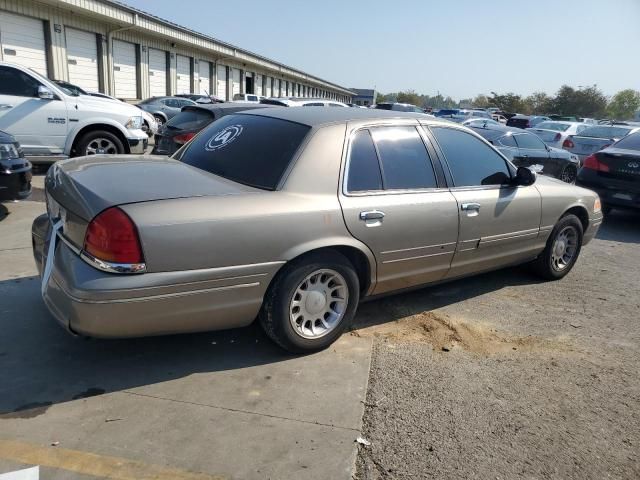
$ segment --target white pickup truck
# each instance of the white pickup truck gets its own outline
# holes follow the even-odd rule
[[[148,144],[148,136],[142,129],[143,121],[140,110],[132,105],[87,95],[79,95],[58,85],[34,71],[15,64],[0,62],[0,129],[14,136],[22,146],[25,156],[34,164],[46,164],[70,157],[97,154],[143,154]]]

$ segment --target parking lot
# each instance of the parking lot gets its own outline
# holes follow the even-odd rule
[[[640,403],[638,315],[640,288],[637,280],[640,228],[636,214],[613,212],[593,242],[585,248],[574,271],[561,282],[541,283],[522,266],[362,304],[353,327],[336,345],[319,354],[298,357],[285,354],[271,344],[257,327],[204,334],[112,341],[75,338],[63,331],[48,314],[40,298],[40,285],[31,256],[29,232],[32,219],[45,210],[42,191],[43,176],[35,176],[34,193],[28,201],[0,205],[0,256],[1,270],[0,353],[0,473],[39,464],[46,478],[438,478],[637,478],[639,474]],[[365,447],[354,440],[361,435],[372,444]]]

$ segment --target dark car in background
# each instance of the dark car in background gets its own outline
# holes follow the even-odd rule
[[[490,128],[470,128],[475,132],[485,138],[518,167],[526,167],[538,173],[557,178],[567,183],[573,183],[576,179],[580,162],[577,157],[564,150],[547,146],[540,138],[533,134],[520,129],[507,127],[498,128],[494,126]]]
[[[197,103],[207,104],[216,103],[223,103],[225,101],[213,95],[197,94],[177,94],[174,96],[181,98],[186,98],[194,101]]]
[[[582,160],[586,159],[590,155],[613,144],[627,135],[635,132],[640,131],[640,127],[629,125],[595,125],[582,130],[579,134],[571,135],[563,141],[562,148],[576,155]]]
[[[13,136],[4,132],[0,131],[0,201],[20,200],[28,197],[31,193],[32,165],[25,157],[20,145]]]
[[[382,102],[384,103],[379,103],[375,105],[375,109],[388,110],[407,112],[421,113],[425,113],[423,109],[411,104],[400,103],[394,102]]]
[[[206,104],[183,107],[182,111],[171,119],[159,129],[155,137],[155,144],[152,154],[157,155],[171,155],[188,142],[198,133],[210,123],[224,116],[242,111],[250,110],[260,108],[274,108],[270,105],[239,103],[225,103],[223,104]]]
[[[609,213],[612,208],[627,208],[640,209],[640,132],[636,132],[626,136],[612,145],[590,155],[584,160],[583,165],[578,174],[576,184],[595,191],[599,194],[602,204],[602,209],[605,214]]]
[[[514,127],[523,129],[528,128],[534,127],[539,123],[550,120],[550,118],[545,116],[527,115],[522,115],[518,114],[508,118],[506,125],[510,127]]]
[[[184,106],[193,105],[197,105],[196,102],[188,98],[183,98],[175,96],[169,96],[165,97],[151,97],[137,104],[137,107],[152,114],[157,121],[158,125],[162,125],[179,113]]]

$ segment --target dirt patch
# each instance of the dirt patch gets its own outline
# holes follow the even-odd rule
[[[500,332],[491,325],[479,323],[471,323],[452,318],[446,315],[432,312],[425,312],[396,320],[370,326],[362,325],[357,330],[353,330],[350,334],[360,337],[372,337],[391,342],[406,343],[423,343],[430,344],[437,351],[445,352],[460,349],[474,353],[486,355],[518,351],[552,350],[556,353],[560,350],[568,352],[572,348],[560,339],[550,340],[532,336],[520,337],[508,335]]]

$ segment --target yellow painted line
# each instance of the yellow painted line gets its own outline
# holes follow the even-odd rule
[[[225,477],[192,472],[153,465],[127,459],[56,447],[46,447],[22,442],[6,440],[0,440],[0,458],[26,464],[43,466],[114,480],[225,480]]]

